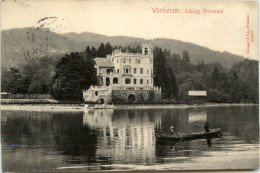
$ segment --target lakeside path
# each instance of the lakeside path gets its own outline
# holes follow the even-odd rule
[[[4,104],[6,105],[1,105],[1,110],[11,110],[15,111],[19,110],[32,111],[84,111],[84,104],[38,104],[32,105],[34,104],[22,105],[10,105],[12,104],[8,105]],[[203,105],[198,105],[176,104],[168,104],[162,105],[164,104],[144,105],[113,105],[116,107],[113,109],[184,109],[191,108],[216,107],[235,106],[255,106],[259,104],[219,104],[207,103]]]

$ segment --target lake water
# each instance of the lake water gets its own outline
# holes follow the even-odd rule
[[[259,167],[259,110],[258,106],[228,106],[220,107],[178,109],[116,110],[99,110],[71,112],[51,111],[47,112],[31,111],[15,111],[1,110],[2,164],[3,171],[12,172],[27,172],[32,171],[51,172],[117,170],[194,170],[201,169],[205,170],[216,169],[254,169]],[[211,140],[212,144],[211,148],[208,147],[206,139],[203,139],[181,142],[174,145],[156,145],[155,133],[166,133],[170,126],[174,126],[176,132],[184,133],[195,132],[203,132],[203,121],[208,121],[212,128],[222,128],[223,132],[222,138],[216,138]]]

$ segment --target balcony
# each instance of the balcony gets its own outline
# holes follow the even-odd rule
[[[159,87],[146,87],[148,86],[140,87],[134,87],[120,86],[116,87],[114,85],[112,89],[115,90],[161,90],[161,88]]]
[[[118,76],[120,74],[115,72],[111,72],[109,73],[101,73],[99,74],[100,78],[102,76]]]
[[[124,72],[123,77],[132,77],[134,76],[130,73],[125,73]]]

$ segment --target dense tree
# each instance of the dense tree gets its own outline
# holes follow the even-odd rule
[[[97,57],[97,52],[96,48],[92,46],[91,51],[90,58],[95,59],[93,58]]]
[[[54,65],[56,64],[56,59],[49,57],[46,56],[41,58],[32,60],[21,66],[20,65],[21,72],[19,69],[15,68],[11,68],[8,70],[2,70],[2,91],[6,91],[10,92],[12,90],[12,93],[43,93],[48,94],[49,92],[50,83],[55,72],[54,69],[55,69]],[[7,85],[10,89],[5,89]],[[13,85],[12,88],[14,88],[10,90],[11,85]],[[40,87],[38,88],[40,89],[36,89],[36,86]],[[16,82],[10,80],[14,80],[14,77]]]
[[[106,55],[111,54],[112,54],[113,49],[109,42],[105,45],[105,51]]]
[[[142,51],[141,47],[138,45],[136,47],[132,47],[131,50],[132,53],[141,53]]]
[[[235,84],[234,83],[238,84],[237,89],[242,96],[241,96],[240,100],[244,102],[251,102],[258,103],[259,92],[258,87],[259,89],[258,63],[258,61],[246,59],[245,60],[239,63],[234,64],[230,71],[232,78],[233,83],[231,87],[236,87],[234,86]]]
[[[1,72],[3,73],[1,85],[2,89],[2,91],[6,91],[6,92],[14,94],[19,93],[23,93],[23,89],[21,88],[22,80],[22,75],[20,73],[19,69],[15,68],[11,68],[8,70],[5,69],[5,70]]]
[[[154,80],[154,85],[156,86],[160,86],[162,89],[162,93],[164,97],[169,99],[174,98],[176,98],[178,94],[178,88],[176,80],[175,75],[172,69],[166,65],[166,57],[169,56],[170,56],[170,52],[166,50],[162,51],[162,49],[157,47],[155,47],[153,52],[154,58],[154,71],[155,75]]]
[[[21,71],[22,74],[27,76],[31,78],[32,78],[35,73],[40,69],[42,68],[41,65],[40,65],[38,60],[34,59],[30,61],[22,66]]]
[[[41,69],[36,72],[33,77],[32,80],[31,84],[29,85],[28,92],[31,93],[39,93],[48,94],[50,92],[50,88],[52,77],[53,77],[55,73],[54,68],[51,67],[53,66],[49,66],[49,68],[45,69]]]
[[[91,84],[95,84],[96,82],[96,78],[93,59],[91,58],[84,58],[85,54],[75,53],[74,52],[69,55],[65,55],[57,64],[56,68],[55,75],[53,78],[52,84],[51,93],[53,97],[54,98],[58,100],[69,101],[81,101],[82,99],[82,90],[84,86],[87,90]],[[86,83],[82,86],[82,80]]]
[[[43,93],[44,91],[42,89],[41,83],[37,81],[33,81],[30,85],[28,89],[28,93],[38,94],[39,93]]]
[[[166,67],[166,75],[165,80],[167,81],[164,81],[165,89],[164,88],[165,92],[165,93],[168,99],[173,98],[177,98],[178,96],[178,86],[177,84],[175,75],[172,69],[168,67]]]
[[[84,52],[85,52],[85,53],[89,58],[91,55],[91,50],[89,46],[87,46],[87,47]]]
[[[105,47],[103,43],[101,43],[97,51],[97,57],[101,57],[105,58],[106,56],[106,52]]]
[[[85,56],[84,58],[87,58],[85,57],[93,59],[96,58],[97,54],[97,53],[96,49],[92,46],[91,50],[89,46],[88,45],[84,52]]]
[[[166,72],[165,74],[166,66],[166,62],[165,57],[161,48],[155,47],[153,51],[154,59],[154,65],[153,63],[154,67],[153,66],[155,75],[154,80],[154,85],[157,86],[162,86],[163,84],[164,79]]]
[[[182,57],[182,61],[186,63],[190,63],[191,62],[190,59],[189,53],[186,49],[185,51],[184,49]]]
[[[191,62],[190,59],[189,52],[186,50],[183,51],[182,59],[180,63],[180,71],[184,71],[189,72],[191,73],[194,69],[194,65],[189,62]]]
[[[6,67],[2,67],[1,72],[1,90],[2,92],[6,92],[7,90],[7,81],[6,77],[8,73],[8,69]]]
[[[39,69],[46,69],[51,67],[49,66],[53,66],[50,68],[54,68],[56,65],[59,59],[52,57],[45,56],[39,59]],[[29,63],[31,63],[30,61]]]

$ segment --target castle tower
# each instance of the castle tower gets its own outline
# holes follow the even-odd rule
[[[153,55],[153,49],[151,44],[146,43],[142,43],[142,54],[145,55]]]

